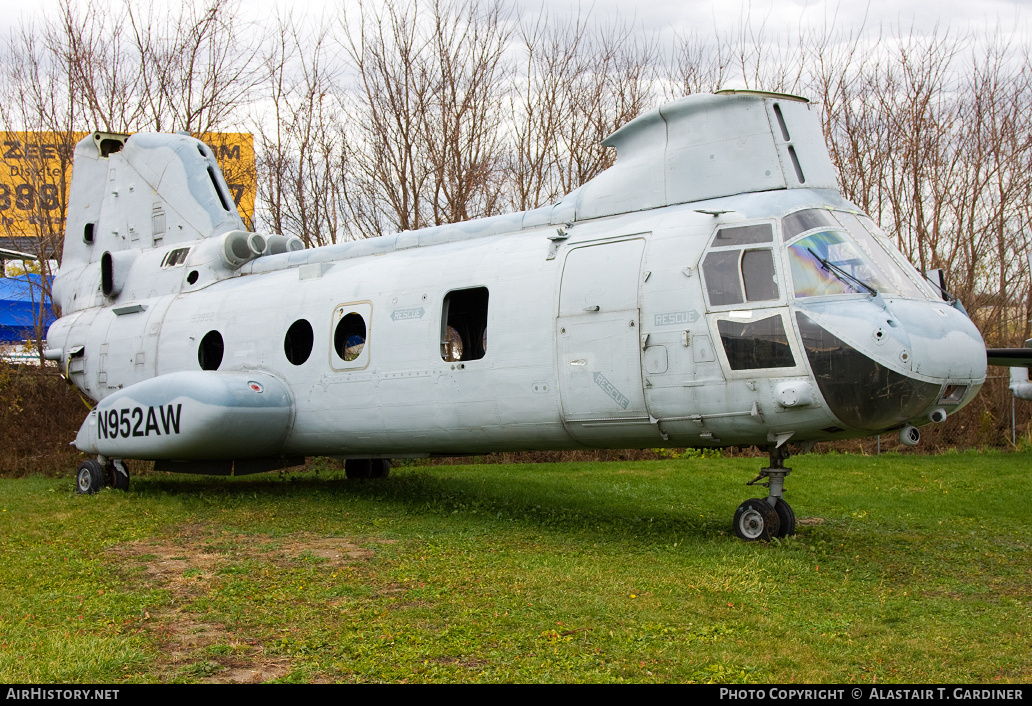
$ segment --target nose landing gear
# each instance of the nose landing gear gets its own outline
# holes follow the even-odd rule
[[[733,527],[736,536],[746,541],[767,541],[774,537],[786,537],[794,534],[796,522],[793,510],[783,498],[784,477],[792,470],[784,466],[784,462],[788,457],[788,451],[782,447],[772,447],[769,452],[770,466],[761,470],[759,475],[746,485],[761,485],[768,488],[768,498],[754,498],[743,502],[735,512]],[[768,478],[767,482],[760,483],[763,478]]]

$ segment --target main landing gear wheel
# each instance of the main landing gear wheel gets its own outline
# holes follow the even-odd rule
[[[105,466],[105,473],[107,484],[117,490],[127,491],[129,487],[129,476],[128,471],[122,460],[115,459],[108,462]]]
[[[345,462],[345,474],[347,479],[380,479],[389,477],[391,463],[389,459],[347,459]]]
[[[78,467],[77,473],[76,488],[78,494],[95,494],[105,487],[104,468],[97,460],[84,460]]]

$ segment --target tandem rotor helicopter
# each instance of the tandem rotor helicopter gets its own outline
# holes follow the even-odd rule
[[[615,165],[552,205],[525,212],[309,249],[296,238],[245,231],[212,153],[201,141],[183,135],[94,133],[76,146],[63,259],[52,292],[64,315],[49,329],[47,355],[86,396],[98,401],[79,431],[74,445],[95,457],[79,465],[78,492],[128,487],[126,458],[154,460],[159,471],[240,475],[288,467],[314,454],[343,458],[348,477],[386,477],[391,458],[543,449],[760,446],[769,449],[769,464],[750,484],[766,485],[769,495],[744,501],[734,515],[734,531],[745,541],[794,534],[796,517],[783,496],[788,446],[898,431],[904,443],[916,444],[922,424],[938,423],[973,399],[986,378],[987,355],[981,335],[966,314],[943,299],[860,208],[842,198],[816,114],[805,99],[780,93],[725,91],[675,101],[632,120],[602,143],[618,150]]]

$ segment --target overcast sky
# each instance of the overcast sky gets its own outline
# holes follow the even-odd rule
[[[544,4],[549,10],[576,13],[578,8],[593,7],[595,12],[608,16],[618,13],[622,16],[634,15],[646,29],[661,30],[670,27],[682,29],[725,30],[733,26],[746,16],[750,16],[754,23],[765,20],[772,29],[797,27],[800,23],[821,25],[834,22],[836,27],[854,29],[866,23],[868,27],[877,27],[879,23],[890,25],[913,23],[919,30],[930,29],[937,23],[956,28],[995,28],[998,22],[1009,29],[1027,20],[1031,3],[1027,0],[872,0],[866,4],[861,0],[755,0],[741,3],[709,0],[651,0],[644,2],[621,0],[596,0],[592,3],[575,0],[548,0]],[[516,5],[524,12],[537,12],[542,6],[541,0],[516,0]]]
[[[723,32],[732,28],[748,15],[755,24],[765,22],[768,29],[796,28],[800,25],[834,23],[835,28],[853,30],[861,26],[875,29],[879,26],[914,25],[918,31],[927,31],[937,24],[955,30],[986,30],[1004,33],[1028,32],[1032,3],[1028,0],[871,0],[866,4],[861,0],[682,0],[510,0],[523,15],[533,15],[545,8],[550,13],[563,14],[590,13],[598,17],[634,19],[643,30],[663,34],[675,31]],[[356,5],[355,0],[241,0],[247,14],[258,20],[271,16],[270,5],[276,5],[282,10],[318,14],[341,4]],[[19,8],[11,7],[0,15],[0,28],[7,30],[17,25],[19,19],[55,12],[60,0],[36,0]]]
[[[543,12],[558,19],[578,16],[606,24],[615,19],[632,24],[634,32],[658,41],[659,49],[675,47],[677,36],[697,35],[700,39],[736,33],[747,23],[749,40],[755,40],[759,32],[766,42],[778,43],[779,38],[795,38],[803,27],[825,28],[833,37],[855,36],[861,29],[870,40],[899,30],[920,35],[936,31],[940,37],[948,30],[949,36],[970,35],[977,50],[989,36],[1032,48],[1032,0],[843,0],[504,0],[526,21]],[[318,25],[318,18],[335,14],[342,7],[357,10],[359,0],[225,0],[219,7],[239,7],[240,21],[271,25],[276,15],[302,15]],[[0,37],[17,28],[20,22],[57,14],[61,0],[37,0],[0,15]],[[161,6],[173,3],[177,6],[185,0],[134,0],[140,5],[151,3]],[[382,6],[384,0],[364,0],[367,6]],[[123,0],[95,0],[118,7]],[[737,87],[733,76],[724,87]],[[84,5],[88,0],[70,0]],[[418,0],[425,6],[433,0]],[[1020,60],[1020,51],[1012,54]]]

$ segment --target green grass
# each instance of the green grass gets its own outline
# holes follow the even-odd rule
[[[738,503],[766,491],[744,486],[766,459],[697,459],[642,462],[397,468],[386,481],[349,482],[330,472],[223,479],[153,475],[134,479],[131,492],[105,491],[93,497],[75,496],[72,478],[0,480],[0,682],[386,681],[391,682],[1028,682],[1032,677],[1031,454],[963,454],[935,456],[810,455],[791,458],[787,496],[801,521],[796,538],[769,544],[742,543],[729,530]]]

